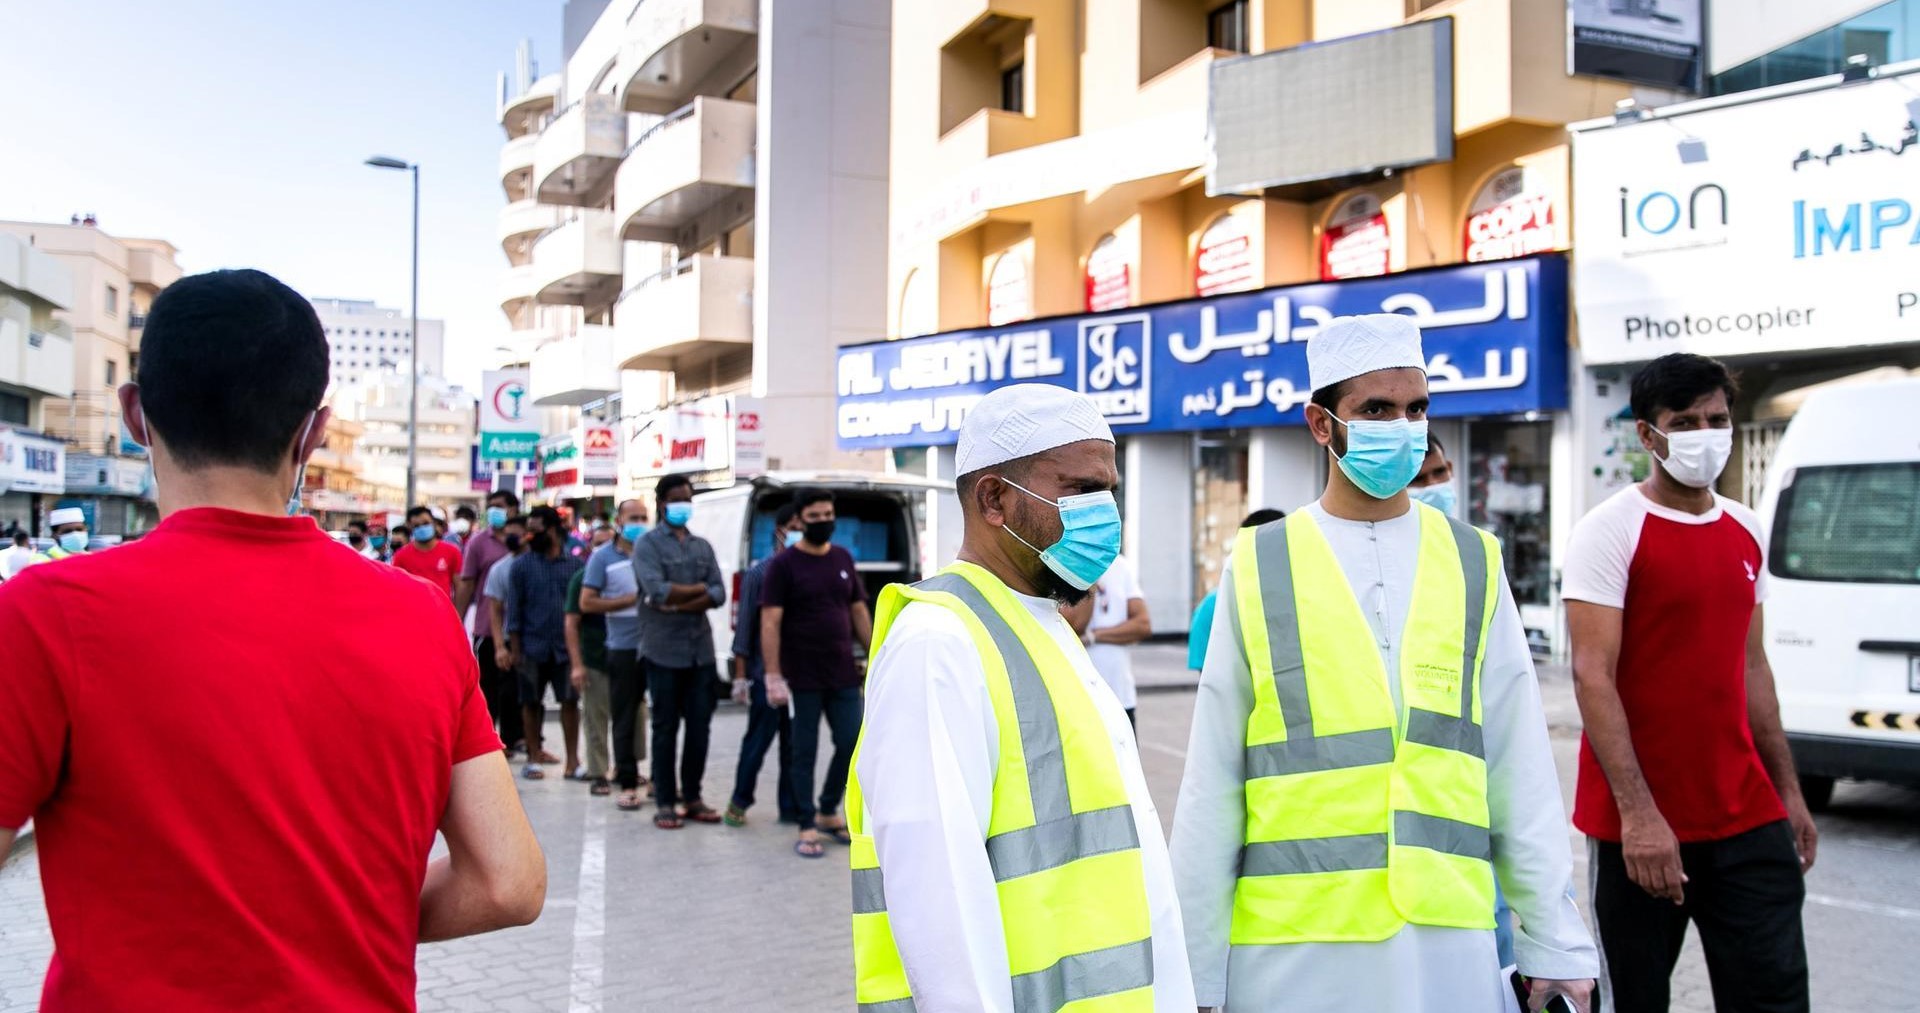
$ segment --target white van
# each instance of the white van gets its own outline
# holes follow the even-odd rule
[[[1920,783],[1920,414],[1920,379],[1828,388],[1811,393],[1788,427],[1772,460],[1758,515],[1768,538],[1769,598],[1765,605],[1767,648],[1778,686],[1783,722],[1810,806],[1826,806],[1837,777]]]
[[[955,557],[962,531],[953,482],[911,476],[847,471],[781,471],[744,481],[731,487],[697,493],[689,529],[712,544],[724,579],[728,582],[728,606],[710,611],[718,660],[730,657],[741,579],[753,563],[772,554],[773,514],[801,489],[824,488],[834,493],[837,522],[833,542],[850,550],[865,581],[870,603],[887,584],[918,581]]]

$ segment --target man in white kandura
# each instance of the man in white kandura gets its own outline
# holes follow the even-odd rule
[[[1086,1013],[1190,1013],[1194,1000],[1172,870],[1127,717],[1058,608],[1083,600],[1120,551],[1121,523],[1112,492],[1118,481],[1113,434],[1089,398],[1060,387],[1027,383],[994,391],[972,408],[960,432],[954,463],[965,528],[958,562],[918,585],[888,587],[876,607],[866,720],[849,791],[857,1000],[865,1013],[1049,1013],[1067,1006]]]
[[[1239,1012],[1280,1009],[1301,1013],[1389,1010],[1399,1013],[1494,1013],[1514,1002],[1496,956],[1493,914],[1496,875],[1520,921],[1515,950],[1534,1011],[1558,993],[1586,1012],[1598,964],[1592,940],[1573,903],[1568,829],[1529,651],[1493,537],[1410,500],[1405,490],[1425,456],[1428,389],[1419,330],[1403,316],[1375,315],[1332,320],[1307,347],[1313,395],[1305,415],[1313,437],[1335,457],[1323,497],[1281,521],[1242,531],[1221,582],[1212,639],[1200,686],[1172,845],[1199,1004]]]

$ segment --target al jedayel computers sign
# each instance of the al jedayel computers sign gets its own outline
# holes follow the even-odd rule
[[[1882,79],[1693,112],[1679,106],[1656,118],[1623,124],[1597,122],[1574,127],[1574,286],[1583,358],[1589,363],[1635,362],[1678,350],[1718,356],[1757,355],[1796,350],[1872,346],[1920,340],[1920,101],[1909,85],[1916,77]]]

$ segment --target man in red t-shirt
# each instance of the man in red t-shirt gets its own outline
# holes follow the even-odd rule
[[[55,948],[40,997],[43,1010],[413,1010],[417,943],[528,923],[540,913],[546,871],[481,699],[470,645],[439,592],[334,542],[306,516],[290,516],[304,463],[326,433],[327,343],[310,303],[260,271],[221,271],[178,280],[151,305],[136,380],[118,391],[125,425],[150,450],[162,523],[134,545],[28,570],[0,588],[0,835],[0,857],[31,817]],[[410,638],[371,638],[332,617],[347,609],[405,623]],[[450,857],[428,862],[437,831]],[[338,729],[355,729],[355,748],[341,750]]]
[[[1602,990],[1619,1010],[1661,1013],[1669,1007],[1669,979],[1690,921],[1698,926],[1718,1010],[1799,1013],[1810,1007],[1801,916],[1805,873],[1816,859],[1817,831],[1802,796],[1782,727],[1762,633],[1766,567],[1758,522],[1746,508],[1711,489],[1731,453],[1733,380],[1721,362],[1681,352],[1655,360],[1634,376],[1631,403],[1641,442],[1658,464],[1648,479],[1611,497],[1578,523],[1569,546],[1563,580],[1577,692],[1584,723],[1574,821],[1589,837],[1594,910],[1604,954]]]
[[[434,584],[452,599],[454,595],[454,584],[461,571],[462,559],[460,550],[439,537],[438,527],[429,507],[419,505],[410,509],[408,515],[409,543],[395,552],[392,562],[394,566]]]

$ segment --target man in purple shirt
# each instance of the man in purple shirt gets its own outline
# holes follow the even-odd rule
[[[485,529],[468,537],[455,593],[456,611],[463,617],[475,602],[488,574],[496,564],[513,554],[502,535],[509,517],[519,511],[518,495],[510,490],[497,490],[488,496]],[[475,614],[473,628],[481,676],[482,693],[503,742],[510,753],[521,745],[524,736],[516,673],[501,669],[495,661],[495,641],[489,609],[482,604]]]
[[[872,623],[864,587],[852,554],[830,542],[837,523],[833,494],[822,488],[798,492],[793,502],[805,527],[801,542],[775,556],[766,569],[761,617],[761,641],[768,703],[776,708],[792,702],[790,782],[800,828],[794,851],[803,858],[820,858],[824,853],[818,834],[822,829],[843,843],[852,843],[844,817],[835,813],[844,794],[851,756],[859,736],[863,710],[860,675],[851,650],[856,635],[863,646],[871,644]],[[834,751],[815,811],[812,791],[821,717],[824,713],[832,734]]]

